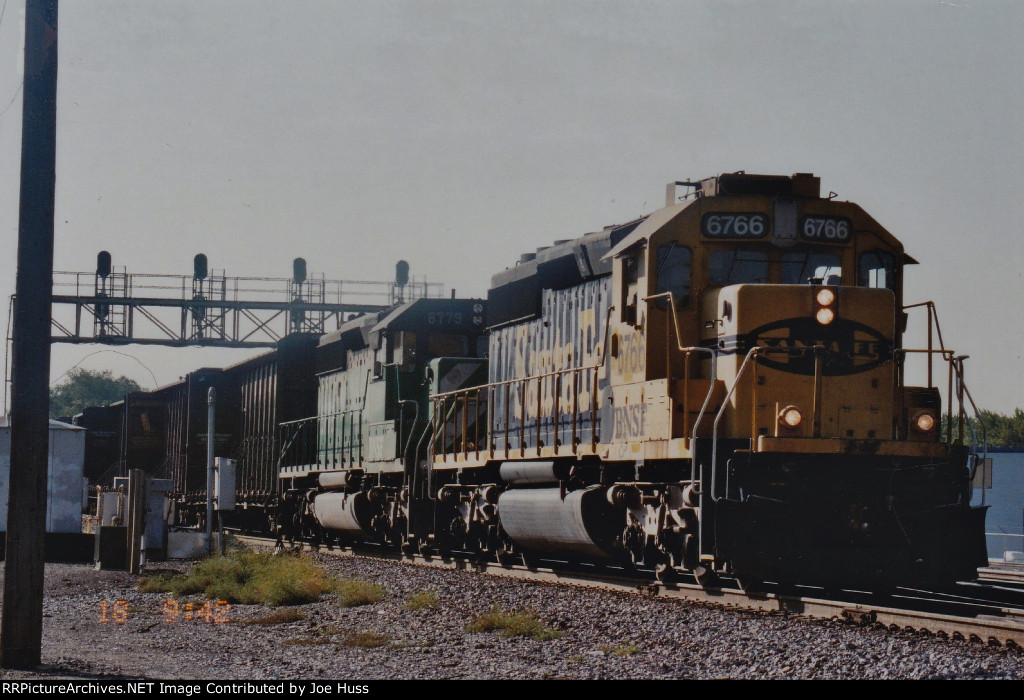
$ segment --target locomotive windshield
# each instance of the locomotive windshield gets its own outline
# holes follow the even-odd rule
[[[742,283],[767,283],[769,279],[768,252],[745,250],[725,249],[727,250],[711,250],[709,258],[709,273],[711,284],[726,285]]]
[[[677,308],[685,306],[689,300],[691,279],[691,250],[673,241],[671,244],[659,247],[657,251],[657,269],[656,273],[657,283],[656,292],[660,294],[670,292]],[[665,300],[659,300],[659,308],[665,308],[666,304]]]
[[[787,252],[778,257],[770,256],[769,251],[729,250],[712,250],[709,255],[709,273],[710,283],[716,285],[727,285],[745,283],[763,284],[774,280],[777,273],[779,284],[797,284],[838,285],[842,283],[842,268],[841,255],[837,253],[809,251],[803,252]],[[778,271],[773,274],[771,265],[778,265]]]
[[[882,250],[874,250],[863,253],[860,257],[859,263],[858,286],[878,288],[886,288],[894,291],[896,282],[896,259],[893,254]]]
[[[841,284],[841,256],[837,254],[814,252],[805,253],[787,253],[782,256],[782,262],[781,271],[783,284],[813,284],[836,285]]]

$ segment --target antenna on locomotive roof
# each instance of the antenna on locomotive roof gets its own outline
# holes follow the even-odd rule
[[[677,199],[676,194],[676,188],[679,186],[694,188],[700,188],[700,182],[682,181],[669,182],[666,188],[666,206],[670,206],[676,203]]]

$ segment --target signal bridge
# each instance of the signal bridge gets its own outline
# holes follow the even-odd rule
[[[297,332],[322,334],[337,329],[350,315],[376,311],[419,298],[443,296],[443,284],[409,277],[409,263],[399,261],[394,282],[355,280],[330,280],[307,276],[305,260],[296,258],[291,278],[229,277],[221,270],[209,270],[205,254],[195,255],[193,275],[139,274],[111,266],[111,255],[104,250],[99,255],[95,273],[54,271],[51,343],[127,345],[200,346],[240,348],[272,347],[284,336]]]

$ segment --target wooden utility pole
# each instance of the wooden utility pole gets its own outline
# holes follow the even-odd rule
[[[49,374],[55,193],[55,174],[58,0],[26,0],[25,45],[19,227],[15,315],[13,333],[10,478],[2,609],[0,613],[0,666],[7,668],[29,668],[39,665],[41,658],[44,551],[47,499]]]

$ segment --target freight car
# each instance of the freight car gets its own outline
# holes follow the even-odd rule
[[[205,516],[207,468],[208,395],[210,387],[215,390],[215,455],[236,460],[236,500],[242,508],[226,516],[227,524],[246,529],[262,529],[273,526],[278,506],[276,467],[278,462],[278,423],[309,415],[316,410],[316,387],[313,366],[317,335],[296,332],[280,340],[276,349],[220,370],[203,370],[189,374],[183,384],[181,395],[171,411],[175,437],[171,471],[176,497],[177,523],[181,525],[199,524]]]

